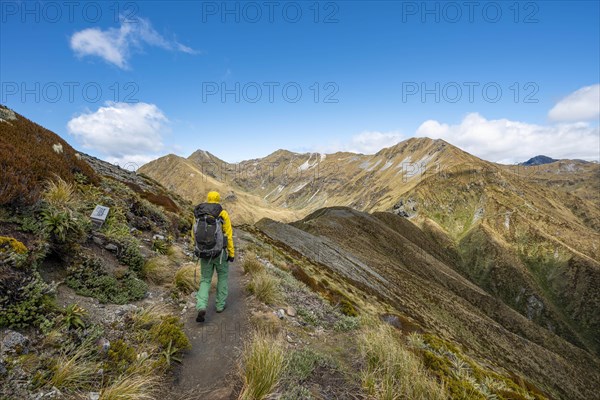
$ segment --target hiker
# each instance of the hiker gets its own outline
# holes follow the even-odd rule
[[[195,254],[200,258],[201,274],[200,286],[196,296],[197,300],[196,308],[198,312],[196,322],[204,322],[213,272],[217,271],[216,313],[221,313],[226,307],[226,301],[228,294],[228,276],[229,262],[233,262],[235,253],[234,247],[232,226],[228,214],[220,204],[220,194],[215,191],[210,191],[207,196],[207,201],[196,206],[194,210],[194,223],[192,231],[192,239],[195,244]]]

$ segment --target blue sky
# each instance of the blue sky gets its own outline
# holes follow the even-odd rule
[[[0,102],[64,137],[77,148],[110,161],[142,163],[169,152],[186,156],[200,147],[230,162],[263,156],[281,147],[295,151],[347,151],[372,152],[412,136],[440,137],[483,158],[501,162],[522,161],[538,153],[556,157],[599,159],[600,149],[598,122],[600,110],[600,10],[598,1],[476,2],[471,7],[462,2],[220,2],[181,1],[111,2],[47,3],[2,1],[0,11]]]

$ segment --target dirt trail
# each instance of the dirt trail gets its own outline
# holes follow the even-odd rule
[[[216,313],[214,305],[215,290],[211,290],[205,323],[199,323],[195,321],[197,313],[194,307],[190,307],[182,317],[185,324],[184,329],[192,344],[192,349],[184,354],[183,362],[174,372],[175,377],[169,398],[222,400],[233,399],[234,384],[238,381],[233,377],[237,372],[240,350],[248,330],[247,319],[246,296],[242,280],[243,272],[239,261],[230,264],[229,277],[229,293],[227,301],[227,307],[223,313]]]

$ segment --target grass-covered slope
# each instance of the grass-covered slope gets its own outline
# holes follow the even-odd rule
[[[419,230],[400,217],[392,214],[365,214],[350,209],[337,207],[317,211],[301,221],[288,225],[266,220],[260,222],[257,227],[277,245],[289,252],[301,255],[319,266],[315,269],[327,271],[345,282],[335,284],[355,304],[381,301],[426,329],[462,346],[469,355],[501,368],[506,373],[517,373],[558,398],[590,398],[595,395],[588,389],[600,383],[600,377],[597,372],[600,362],[596,356],[575,345],[551,330],[529,319],[479,287],[458,272],[453,260],[460,259],[460,255],[447,255],[435,237]],[[347,286],[358,288],[368,296],[360,299]],[[561,328],[570,333],[568,324],[562,324]]]

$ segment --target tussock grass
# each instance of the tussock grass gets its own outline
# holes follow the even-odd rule
[[[149,259],[145,264],[142,270],[145,277],[151,282],[155,284],[160,285],[164,284],[173,280],[175,267],[169,256],[161,255],[156,257]]]
[[[91,384],[100,366],[98,363],[91,361],[91,351],[88,345],[83,345],[72,354],[64,353],[57,358],[51,378],[49,380],[50,385],[54,386],[60,389],[74,389],[84,387]]]
[[[136,311],[132,316],[132,320],[134,328],[138,329],[142,327],[148,327],[160,323],[164,317],[170,315],[168,308],[164,303],[156,303],[149,307],[143,308]]]
[[[43,195],[44,198],[49,204],[58,208],[70,208],[75,202],[75,191],[73,185],[65,181],[61,177],[56,177],[56,179],[47,181]]]
[[[359,337],[359,347],[366,364],[361,373],[363,386],[369,395],[381,400],[411,399],[418,400],[440,400],[448,398],[445,389],[437,380],[429,375],[420,359],[402,344],[391,327],[381,324],[379,326],[366,329]]]
[[[265,271],[265,267],[258,259],[255,253],[249,251],[245,256],[242,266],[245,274],[255,275],[261,273]]]
[[[151,400],[155,399],[156,390],[158,389],[159,380],[155,375],[123,375],[115,380],[110,386],[102,390],[100,396],[100,400]]]
[[[248,284],[248,290],[257,297],[256,298],[266,304],[272,305],[282,301],[283,296],[281,292],[279,281],[278,279],[266,272],[254,274]]]
[[[177,288],[181,292],[186,295],[191,293],[196,290],[199,283],[200,278],[200,274],[198,270],[198,265],[193,263],[187,263],[180,268],[175,275],[174,283]],[[196,269],[196,280],[194,277],[194,272]]]
[[[274,336],[278,334],[281,330],[281,323],[279,319],[271,312],[259,312],[252,314],[251,319],[252,325],[256,331],[262,334]]]
[[[180,265],[189,260],[189,257],[185,254],[181,248],[181,247],[175,245],[171,245],[167,251],[167,255],[172,262],[178,265]]]
[[[261,400],[266,398],[272,393],[279,382],[283,371],[286,365],[285,348],[281,339],[274,339],[270,336],[259,333],[255,333],[252,338],[246,345],[242,356],[243,364],[241,372],[243,376],[244,385],[238,400]]]

